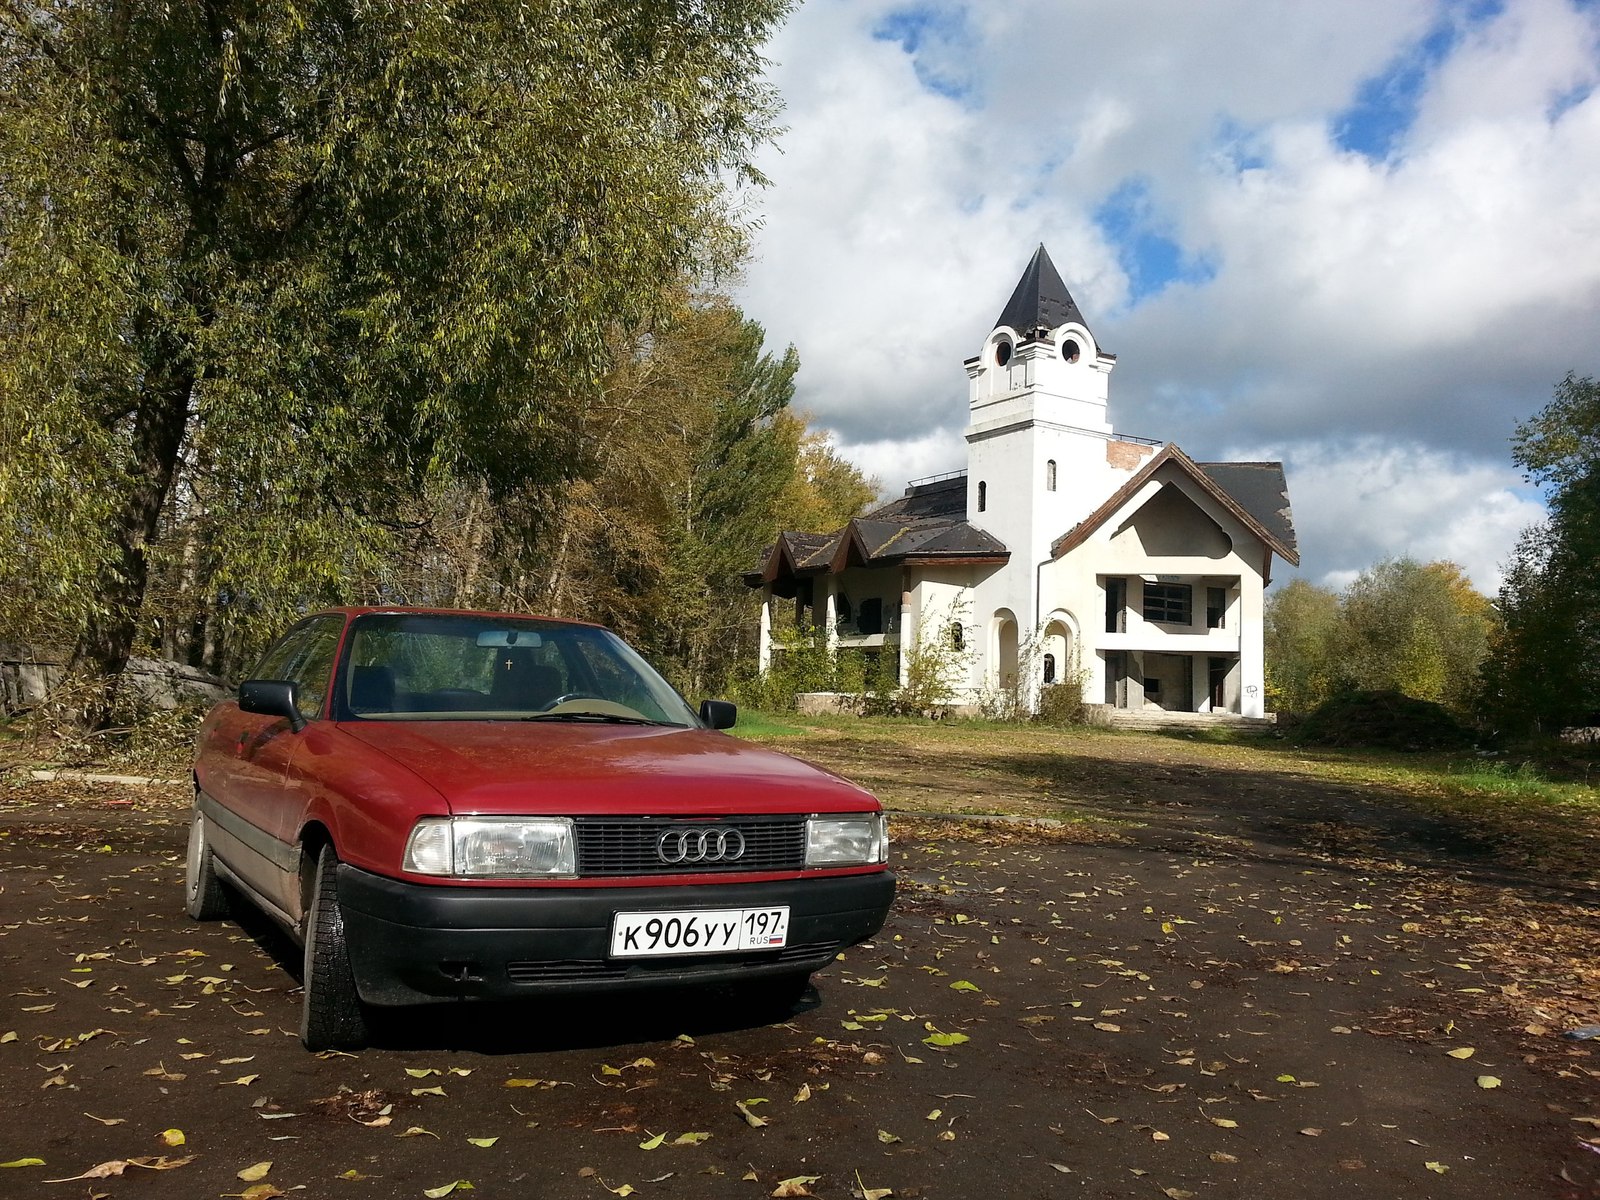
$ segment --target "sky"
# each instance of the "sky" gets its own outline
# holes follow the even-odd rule
[[[1451,559],[1491,595],[1521,529],[1543,518],[1542,498],[1510,460],[1510,438],[1569,371],[1600,376],[1600,4],[1597,0],[1007,0],[806,0],[767,49],[787,131],[758,161],[772,185],[755,197],[754,254],[735,296],[777,349],[793,343],[802,361],[795,404],[892,497],[908,479],[964,468],[967,383],[961,361],[977,352],[1037,245],[1043,242],[1101,346],[1119,356],[1110,384],[1110,419],[1118,432],[1174,442],[1197,460],[1277,459],[1285,463],[1303,563],[1274,574],[1338,588],[1382,558]]]

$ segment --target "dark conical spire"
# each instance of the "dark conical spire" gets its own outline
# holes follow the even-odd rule
[[[1054,329],[1071,321],[1088,328],[1087,323],[1041,242],[996,323],[996,327],[1007,326],[1025,337],[1036,328]]]

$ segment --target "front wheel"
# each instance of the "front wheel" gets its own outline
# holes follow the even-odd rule
[[[365,1008],[356,989],[337,889],[337,857],[332,846],[323,847],[317,859],[305,929],[301,1039],[307,1050],[356,1049],[367,1044],[370,1032]]]
[[[185,888],[186,910],[191,919],[202,921],[220,919],[228,914],[229,904],[225,886],[216,871],[213,853],[209,843],[205,818],[197,806],[192,811],[185,865]]]

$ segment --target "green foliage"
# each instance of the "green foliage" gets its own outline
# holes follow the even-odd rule
[[[1305,712],[1348,690],[1389,691],[1441,704],[1463,717],[1473,712],[1478,693],[1478,675],[1495,622],[1491,602],[1474,590],[1457,565],[1445,561],[1423,564],[1405,558],[1383,561],[1361,573],[1341,595],[1297,580],[1268,598],[1266,613],[1266,648],[1272,703],[1283,712]]]
[[[1265,651],[1269,704],[1276,712],[1307,713],[1334,693],[1338,674],[1337,642],[1339,622],[1339,596],[1334,592],[1297,578],[1268,596],[1265,607]]]
[[[1471,735],[1439,704],[1391,691],[1347,691],[1323,703],[1297,729],[1297,739],[1315,745],[1346,747],[1373,747],[1409,751],[1462,748],[1472,743]]]
[[[154,580],[188,657],[225,645],[229,630],[269,626],[302,603],[383,594],[419,497],[481,498],[536,531],[542,514],[526,497],[572,480],[587,462],[577,435],[606,367],[612,330],[644,327],[663,307],[663,283],[733,262],[741,242],[724,181],[753,175],[750,151],[770,133],[773,102],[756,50],[788,6],[784,0],[722,0],[618,5],[594,0],[400,0],[273,5],[95,1],[7,6],[0,13],[0,253],[7,264],[0,327],[0,617],[22,636],[68,645],[104,671],[160,636],[146,593]],[[738,415],[730,412],[722,447],[737,443]]]
[[[914,641],[898,649],[904,660],[903,669],[892,679],[880,679],[873,709],[895,715],[944,716],[960,697],[976,654],[968,629],[970,602],[963,598],[952,602],[948,608],[929,611],[919,623]],[[897,658],[886,645],[884,659],[889,662]]]
[[[1498,604],[1502,625],[1484,670],[1486,709],[1493,720],[1508,731],[1555,733],[1565,726],[1600,724],[1600,382],[1570,374],[1559,384],[1549,405],[1517,430],[1513,457],[1533,481],[1550,488],[1548,522],[1524,531],[1507,566]]]

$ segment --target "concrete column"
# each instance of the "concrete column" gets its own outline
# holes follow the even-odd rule
[[[772,651],[772,615],[771,610],[772,590],[769,584],[763,588],[759,617],[758,654],[758,672],[764,676],[770,668]]]
[[[837,607],[838,578],[830,574],[826,579],[826,586],[824,611],[825,647],[830,660],[836,659],[838,646]]]
[[[1240,657],[1239,662],[1240,698],[1239,711],[1242,716],[1259,718],[1265,716],[1264,659],[1264,593],[1260,577],[1246,576],[1240,580]]]
[[[909,683],[909,663],[910,655],[917,642],[918,632],[913,603],[913,593],[907,589],[902,571],[902,589],[900,601],[898,681],[901,688]]]

